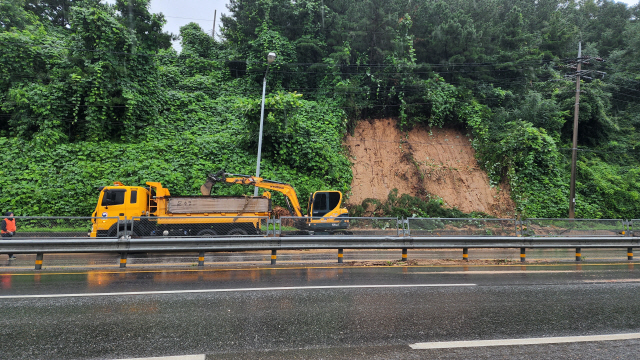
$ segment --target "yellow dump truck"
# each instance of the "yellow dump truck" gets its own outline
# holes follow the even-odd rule
[[[100,189],[100,194],[93,219],[90,237],[113,237],[126,230],[134,236],[199,236],[204,237],[220,235],[255,235],[261,233],[261,222],[271,215],[272,207],[270,193],[260,197],[244,196],[171,196],[169,190],[157,182],[146,182],[147,187],[135,186],[126,186],[116,181],[113,186],[107,186]]]

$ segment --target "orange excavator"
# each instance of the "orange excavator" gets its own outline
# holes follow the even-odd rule
[[[221,182],[229,184],[236,184],[253,186],[282,193],[285,197],[289,210],[292,215],[304,219],[296,219],[296,227],[301,230],[307,231],[337,233],[345,233],[345,229],[349,228],[348,213],[348,209],[341,207],[343,195],[340,191],[317,191],[310,195],[307,206],[307,211],[303,214],[295,189],[289,184],[248,175],[234,174],[227,173],[222,170],[214,174],[209,175],[205,183],[201,188],[202,195],[210,195],[213,184]],[[271,192],[264,192],[263,197],[271,198]]]

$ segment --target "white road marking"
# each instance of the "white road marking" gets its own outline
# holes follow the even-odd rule
[[[190,355],[174,356],[158,357],[142,358],[120,359],[117,360],[205,360],[206,356],[207,355],[203,354],[201,355]]]
[[[471,270],[469,271],[450,271],[428,272],[409,272],[406,274],[422,274],[426,275],[441,274],[454,274],[475,275],[498,274],[533,274],[566,273],[573,273],[584,272],[581,270],[504,270],[500,271],[482,270]]]
[[[494,340],[459,341],[445,342],[429,342],[412,344],[408,345],[413,349],[441,349],[458,348],[477,347],[500,346],[514,346],[525,345],[548,344],[586,342],[610,341],[636,339],[640,339],[640,333],[626,333],[624,334],[598,335],[590,336],[547,337],[543,338],[502,339]]]
[[[290,287],[243,288],[227,289],[204,289],[182,290],[149,291],[116,292],[106,293],[87,293],[65,294],[50,294],[28,295],[16,295],[0,296],[0,300],[5,299],[49,298],[86,297],[113,296],[136,295],[180,294],[193,293],[207,293],[230,292],[270,291],[304,290],[325,289],[345,289],[368,288],[401,288],[424,287],[463,287],[476,286],[476,284],[393,284],[391,285],[360,285],[312,286]]]

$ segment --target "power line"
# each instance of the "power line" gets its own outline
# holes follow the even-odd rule
[[[421,105],[430,105],[434,102],[414,102],[402,104],[395,103],[383,104],[363,104],[359,106],[332,106],[332,108],[347,109],[365,109],[373,107],[407,107]],[[136,108],[130,104],[124,105],[92,104],[61,103],[47,102],[48,105],[76,107],[87,108],[97,107],[116,108]],[[190,91],[183,89],[169,89],[172,91],[183,91],[194,94],[201,93],[215,93],[214,89],[210,91],[196,90]],[[383,94],[377,98],[371,99],[365,99],[362,101],[380,101],[385,98],[395,102],[395,99],[389,98],[387,94]],[[359,92],[345,92],[345,94],[358,95],[371,95],[374,90]],[[576,93],[570,90],[557,90],[551,89],[546,92],[554,94],[561,93]],[[504,97],[494,96],[483,96],[478,100],[487,99],[495,99],[502,100]],[[273,107],[265,107],[265,110],[274,111],[283,110],[283,108]],[[243,95],[247,96],[256,95],[256,93],[237,93],[233,95]],[[616,99],[616,101],[636,104],[639,102],[631,101],[627,101],[620,99]],[[18,104],[10,101],[5,101],[4,104],[9,105],[16,105]],[[318,105],[323,106],[322,99],[316,100],[308,101],[316,101]],[[137,107],[148,108],[148,104],[138,104]],[[326,91],[333,93],[342,93],[334,89]],[[270,95],[275,95],[278,93],[270,93]],[[162,107],[162,105],[157,106]]]
[[[467,67],[472,66],[476,67],[480,66],[515,65],[519,64],[521,65],[530,64],[551,63],[567,61],[569,59],[562,59],[548,60],[540,59],[538,60],[499,62],[463,63],[428,63],[406,64],[337,64],[315,63],[279,63],[274,65],[281,66],[303,66],[301,65],[324,67],[387,67],[391,66],[402,67],[411,67],[413,68],[421,66],[444,67]],[[81,52],[89,52],[135,56],[157,57],[164,58],[187,58],[182,54],[176,55],[138,52],[134,53],[122,51],[111,51],[95,49],[78,48],[21,42],[21,44],[36,47],[65,50]],[[213,59],[201,58],[202,60],[215,61],[234,62],[246,64],[264,64],[264,61],[237,60],[229,59]],[[2,41],[0,43],[11,44],[15,45],[18,42],[10,41]]]

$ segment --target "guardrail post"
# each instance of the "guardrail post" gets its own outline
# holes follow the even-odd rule
[[[520,254],[521,262],[525,262],[526,260],[526,250],[525,248],[521,248],[520,250]]]
[[[338,249],[338,263],[343,263],[343,249]]]
[[[402,261],[406,262],[407,260],[407,250],[408,249],[404,248],[402,250],[402,257],[401,261]]]
[[[201,267],[205,266],[204,265],[204,256],[205,252],[203,251],[202,250],[199,254],[198,262],[198,266]]]
[[[468,248],[463,248],[463,259],[464,261],[468,261]]]
[[[628,260],[633,260],[633,247],[632,249],[631,247],[627,249],[627,252]]]
[[[127,254],[126,252],[122,252],[121,254],[120,263],[120,268],[126,268],[127,260]]]
[[[277,250],[272,250],[271,253],[271,265],[276,265],[277,255]]]
[[[581,253],[581,248],[576,248],[575,261],[580,261],[582,260]]]
[[[35,266],[35,270],[40,270],[42,269],[43,257],[43,253],[37,253],[36,255]]]

